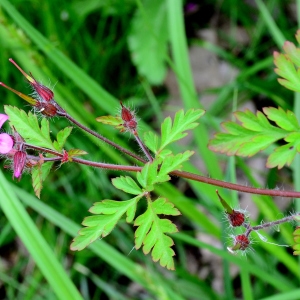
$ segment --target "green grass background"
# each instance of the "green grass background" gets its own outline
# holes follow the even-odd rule
[[[243,172],[252,186],[260,186],[249,167],[243,160],[216,155],[207,149],[207,142],[212,131],[219,130],[221,121],[231,119],[230,112],[249,99],[261,97],[269,104],[293,110],[300,117],[300,99],[278,85],[273,69],[272,51],[280,48],[285,40],[293,41],[300,17],[300,5],[299,1],[257,0],[250,5],[238,0],[218,1],[198,1],[200,11],[208,9],[230,24],[230,32],[234,33],[238,26],[243,27],[251,38],[248,46],[240,46],[234,35],[223,32],[221,26],[216,28],[219,35],[227,41],[226,46],[213,45],[185,32],[185,21],[195,29],[207,28],[212,25],[205,18],[192,20],[184,13],[184,2],[179,0],[150,1],[134,0],[40,1],[0,0],[0,80],[24,93],[31,92],[21,75],[8,61],[11,56],[27,71],[31,71],[38,80],[55,87],[55,98],[74,118],[130,149],[139,151],[129,136],[123,136],[114,130],[94,122],[97,116],[118,113],[120,100],[138,110],[141,132],[151,128],[158,129],[169,96],[164,84],[166,67],[174,70],[182,101],[174,110],[202,107],[201,95],[197,95],[189,63],[188,44],[204,47],[240,71],[238,76],[228,84],[206,91],[216,97],[200,125],[194,132],[190,147],[196,150],[196,157],[203,160],[206,171],[211,177],[235,181],[237,168]],[[69,250],[70,243],[92,203],[104,199],[126,200],[127,196],[114,188],[109,180],[120,173],[67,164],[51,173],[45,183],[40,201],[34,195],[29,176],[24,175],[20,182],[13,182],[9,171],[2,168],[0,183],[0,262],[0,298],[5,299],[244,299],[300,299],[299,280],[300,276],[298,259],[292,256],[292,250],[258,241],[246,257],[234,256],[227,252],[225,244],[228,231],[222,219],[222,211],[215,194],[215,188],[200,183],[179,181],[159,186],[157,192],[172,201],[182,212],[182,216],[174,220],[180,229],[180,233],[174,235],[176,258],[176,271],[172,272],[163,269],[140,251],[134,250],[134,232],[132,226],[123,222],[107,237],[78,254]],[[89,159],[130,165],[131,160],[76,128],[68,143],[67,148],[79,148],[89,152]],[[253,223],[273,220],[292,210],[300,210],[297,200],[287,212],[281,212],[269,196],[251,196],[259,211],[259,217]],[[213,273],[202,280],[198,275],[201,270],[201,254],[204,249],[212,254],[212,266],[217,260],[222,273],[223,292],[217,292],[213,286]],[[292,245],[292,225],[282,225],[280,233],[269,232],[268,241]],[[1,103],[15,105],[26,110],[31,109],[13,94],[1,89]],[[295,189],[300,190],[299,159],[286,173],[285,181],[294,181]],[[223,249],[218,249],[195,238],[202,233],[222,241]],[[276,170],[266,170],[267,186],[276,187],[278,175]],[[50,127],[54,133],[69,123],[55,118]],[[237,204],[237,193],[222,191],[233,205]],[[197,270],[191,271],[191,256],[199,260]],[[186,164],[185,170],[200,173],[192,164]],[[238,269],[237,275],[231,275],[230,268],[234,264]],[[154,58],[149,49],[156,49]],[[130,46],[136,50],[131,56]],[[290,18],[292,9],[296,18]]]

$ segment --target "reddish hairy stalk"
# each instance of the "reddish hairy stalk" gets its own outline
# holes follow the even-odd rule
[[[296,198],[300,198],[300,192],[292,191],[285,191],[265,189],[261,188],[257,188],[241,185],[214,179],[199,175],[183,171],[175,171],[170,174],[180,177],[200,182],[216,186],[222,187],[228,189],[247,193],[263,195],[274,196],[287,197]]]
[[[153,160],[153,159],[149,151],[145,145],[144,144],[139,137],[137,132],[136,131],[133,133],[136,140],[138,144],[144,153],[147,157],[150,162],[154,161]]]
[[[106,143],[112,146],[122,152],[128,155],[141,162],[146,163],[146,161],[139,156],[124,148],[115,143],[101,135],[78,122],[68,114],[66,113],[61,113],[63,114],[59,114],[59,115],[64,117],[77,126],[87,132]]]
[[[285,217],[281,219],[274,221],[251,227],[252,226],[244,226],[248,229],[247,230],[245,234],[247,236],[253,231],[255,231],[263,229],[270,227],[271,227],[284,223],[289,222],[294,220],[295,216],[300,216],[300,213],[297,213],[290,216]]]
[[[174,171],[169,174],[171,175],[200,182],[233,190],[241,192],[262,195],[275,196],[295,198],[300,198],[300,192],[292,191],[285,191],[265,189],[261,188],[257,188],[236,184],[214,179],[199,175],[183,171]],[[138,172],[142,170],[142,167],[133,166],[129,166],[110,164],[101,163],[77,158],[73,157],[72,160],[78,163],[95,167],[100,168],[122,171],[127,171]],[[26,148],[31,148],[40,151],[50,153],[57,156],[61,157],[64,155],[55,151],[35,146],[29,144],[25,144]]]

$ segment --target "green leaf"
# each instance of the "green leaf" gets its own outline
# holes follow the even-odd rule
[[[150,83],[156,85],[162,84],[166,73],[166,69],[165,60],[167,56],[167,42],[168,32],[167,23],[166,4],[164,1],[156,0],[147,0],[143,2],[143,7],[137,11],[132,20],[130,32],[128,38],[128,44],[131,54],[132,60],[138,70],[139,74],[147,78]]]
[[[287,112],[286,112],[281,108],[280,107],[277,109],[273,107],[269,107],[267,108],[263,108],[264,113],[267,115],[268,119],[274,121],[277,125],[279,127],[287,131],[295,131],[300,129],[300,127],[297,119],[295,115],[292,111],[287,110]]]
[[[175,208],[173,203],[169,202],[168,202],[166,198],[157,198],[152,204],[152,208],[153,208],[155,213],[157,214],[161,214],[168,215],[176,216],[181,214],[179,210],[176,208]]]
[[[170,155],[164,158],[164,159],[160,167],[158,175],[161,176],[165,175],[171,172],[176,170],[180,170],[182,167],[182,165],[181,164],[189,159],[194,153],[193,151],[189,151],[189,150],[182,153],[180,153],[174,156],[175,155]]]
[[[139,249],[143,244],[143,253],[148,254],[152,249],[152,260],[160,262],[161,266],[168,268],[166,269],[174,270],[174,262],[173,257],[175,254],[171,247],[174,245],[173,240],[165,234],[178,232],[176,226],[169,220],[165,219],[161,219],[157,216],[158,214],[173,215],[179,215],[180,213],[174,206],[174,205],[168,202],[163,198],[158,198],[155,202],[148,201],[148,207],[146,211],[136,219],[134,225],[138,227],[135,233],[135,238],[136,249]]]
[[[153,133],[154,132],[149,131],[144,134],[144,142],[147,147],[154,153],[156,154],[158,150],[159,144],[159,139],[158,135]]]
[[[112,184],[117,188],[127,193],[137,195],[142,194],[143,192],[142,190],[132,178],[128,176],[122,176],[112,179]]]
[[[298,54],[296,48],[292,42],[286,42],[284,48],[287,52],[287,54],[281,54],[277,52],[274,52],[274,63],[276,66],[275,71],[281,78],[277,79],[279,83],[289,89],[295,91],[300,92],[300,76],[299,69],[296,69],[295,64],[296,62],[298,68],[300,67],[299,62],[299,58],[295,58]]]
[[[126,130],[124,126],[123,125],[123,121],[121,117],[119,116],[114,116],[108,115],[110,116],[101,116],[96,118],[96,121],[100,122],[104,124],[109,125],[114,127],[122,132]]]
[[[181,110],[175,114],[173,125],[171,118],[167,117],[164,121],[161,126],[161,143],[159,149],[161,151],[169,144],[183,138],[188,134],[184,132],[194,128],[199,124],[194,122],[201,117],[206,111],[199,109],[195,110],[191,109],[184,114],[184,110]]]
[[[50,132],[49,127],[49,123],[47,119],[43,118],[41,122],[41,128],[39,125],[37,118],[38,117],[30,112],[29,111],[28,115],[22,110],[18,109],[17,107],[9,106],[5,105],[5,111],[9,118],[10,125],[14,127],[20,135],[24,138],[26,142],[40,147],[44,147],[49,149],[56,150],[56,149],[51,140],[49,132]]]
[[[242,123],[241,125],[231,121],[223,123],[222,126],[226,132],[224,133],[217,133],[209,143],[209,149],[218,152],[225,153],[228,155],[251,156],[265,149],[277,140],[284,138],[286,135],[286,130],[271,125],[268,120],[260,111],[256,115],[248,110],[244,112],[236,112],[235,117]]]
[[[277,147],[274,151],[268,158],[266,166],[269,168],[279,167],[277,168],[280,169],[286,164],[289,166],[292,162],[297,152],[297,148],[290,143],[283,146]]]
[[[293,233],[295,244],[294,246],[293,244],[293,248],[294,250],[293,255],[300,255],[300,228],[298,225]]]
[[[67,139],[71,133],[73,127],[67,127],[62,130],[58,132],[57,137],[57,139],[53,144],[57,151],[61,152],[65,144]]]
[[[40,198],[40,194],[43,186],[43,180],[44,182],[49,173],[53,164],[53,162],[45,162],[47,163],[39,164],[39,163],[31,169],[32,179],[32,183],[35,194],[38,198]]]
[[[158,162],[159,161],[155,160],[154,161],[150,163],[150,162],[145,164],[141,172],[137,172],[137,179],[141,186],[148,191],[152,191],[154,188],[154,186],[153,186],[157,177],[158,171]]]
[[[71,245],[71,250],[76,251],[80,251],[99,238],[107,236],[113,229],[116,225],[120,218],[127,212],[127,216],[126,221],[131,223],[134,218],[137,203],[141,196],[139,196],[132,199],[125,201],[104,200],[100,202],[94,203],[93,207],[91,207],[89,211],[94,214],[97,214],[94,216],[90,216],[84,219],[83,223],[82,223],[85,227],[78,232],[78,236],[75,237]]]
[[[209,143],[209,148],[214,151],[225,153],[228,155],[251,156],[265,149],[273,143],[283,138],[286,144],[280,147],[276,147],[274,151],[268,158],[266,166],[270,168],[276,167],[281,168],[285,165],[290,165],[294,159],[297,152],[300,152],[300,126],[293,112],[289,111],[285,111],[281,108],[267,107],[269,108],[262,108],[266,116],[259,112],[255,115],[247,109],[245,112],[236,112],[235,115],[237,119],[241,122],[241,125],[234,122],[226,122],[222,124],[223,128],[228,132],[224,133],[217,133],[214,138]],[[270,120],[276,123],[278,127],[272,125],[269,121]]]
[[[72,158],[76,156],[79,156],[89,154],[85,151],[80,149],[71,149],[66,153],[68,153],[69,161],[72,161]]]

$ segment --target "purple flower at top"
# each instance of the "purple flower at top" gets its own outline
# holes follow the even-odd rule
[[[196,12],[199,8],[199,5],[195,3],[191,2],[190,2],[186,4],[185,9],[186,13],[192,13]]]
[[[5,133],[1,133],[0,136],[0,153],[3,154],[7,154],[12,148],[14,143],[12,138],[9,134]],[[0,114],[0,129],[6,120],[7,121],[9,117],[5,114]]]

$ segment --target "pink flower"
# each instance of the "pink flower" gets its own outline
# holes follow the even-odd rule
[[[5,133],[1,133],[0,136],[0,153],[3,154],[7,154],[12,148],[14,143],[12,138],[9,134]],[[0,129],[6,120],[7,121],[9,117],[8,116],[4,114],[0,114]]]

